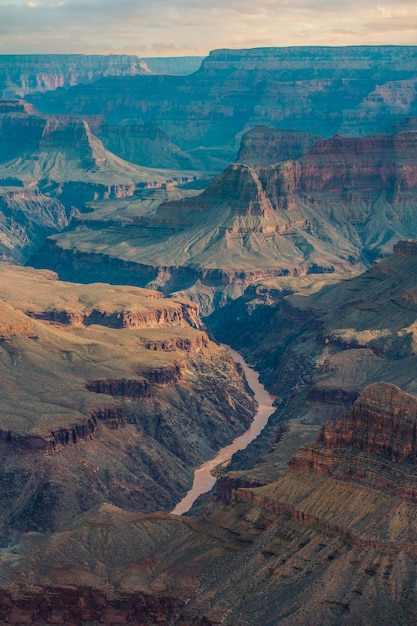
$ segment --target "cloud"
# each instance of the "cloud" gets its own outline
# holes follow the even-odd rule
[[[348,3],[343,0],[249,0],[191,0],[75,0],[0,0],[1,53],[78,52],[135,52],[144,56],[191,54],[205,55],[214,48],[302,45],[415,44],[417,40],[417,7],[414,0],[399,0],[395,2],[352,0]]]

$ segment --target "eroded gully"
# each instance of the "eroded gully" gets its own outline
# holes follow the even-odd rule
[[[215,485],[217,478],[211,472],[219,465],[225,465],[231,458],[234,453],[247,447],[251,441],[255,439],[265,426],[270,416],[276,410],[273,406],[274,397],[270,395],[259,381],[257,372],[248,366],[240,354],[230,348],[228,348],[234,361],[241,364],[245,374],[248,383],[253,392],[258,405],[257,412],[251,425],[247,431],[233,440],[233,442],[220,450],[214,458],[206,462],[194,472],[194,478],[192,487],[184,497],[175,507],[172,511],[173,514],[181,515],[187,512],[192,506],[199,496],[209,491]]]

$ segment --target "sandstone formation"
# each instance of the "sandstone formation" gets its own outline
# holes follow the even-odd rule
[[[328,422],[321,428],[315,443],[307,445],[300,449],[296,457],[290,460],[288,465],[290,473],[298,473],[311,470],[321,475],[325,474],[341,480],[348,476],[350,480],[375,488],[379,488],[412,502],[417,501],[417,474],[415,469],[417,454],[415,435],[417,414],[417,404],[415,396],[407,394],[394,385],[386,383],[377,383],[366,388],[352,406],[339,420]],[[356,459],[352,463],[352,455]]]
[[[405,199],[401,194],[415,190],[417,180],[415,165],[410,156],[414,153],[417,140],[417,131],[405,131],[393,136],[375,136],[364,138],[343,137],[336,135],[330,139],[319,142],[305,155],[299,158],[297,162],[274,168],[277,173],[276,180],[271,175],[270,169],[262,175],[268,178],[268,185],[277,186],[276,196],[278,203],[281,196],[288,203],[286,196],[293,194],[305,194],[313,204],[315,199],[308,195],[323,192],[354,194],[364,199],[374,194],[376,190],[385,192],[390,201],[404,203]]]

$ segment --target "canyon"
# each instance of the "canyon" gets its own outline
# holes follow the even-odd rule
[[[12,623],[63,623],[84,624],[90,622],[112,623],[197,625],[234,624],[353,624],[415,623],[414,577],[416,564],[415,491],[403,492],[401,485],[415,483],[415,463],[409,452],[413,439],[403,439],[406,430],[415,431],[415,399],[388,383],[369,386],[340,420],[324,425],[313,444],[301,449],[288,465],[288,472],[282,478],[261,487],[241,487],[232,491],[230,503],[202,518],[186,518],[163,513],[140,514],[125,511],[106,503],[82,515],[76,523],[64,525],[53,534],[29,534],[3,549],[0,565],[1,602],[2,617]],[[395,455],[380,445],[369,445],[369,432],[375,428],[389,440],[393,437],[403,441]],[[356,422],[355,439],[350,438],[352,419]],[[35,570],[24,565],[34,560],[39,564]]]
[[[357,277],[331,283],[323,279],[317,282],[312,276],[297,280],[293,278],[281,279],[279,286],[270,280],[248,289],[245,294],[228,305],[222,312],[215,311],[207,321],[219,339],[225,338],[261,372],[261,379],[270,391],[279,398],[277,410],[260,436],[232,465],[242,478],[267,482],[285,469],[285,464],[298,447],[315,437],[324,420],[337,418],[355,400],[366,385],[384,381],[395,385],[412,394],[416,394],[415,377],[415,268],[416,241],[399,241],[394,247],[393,254],[375,262],[371,268]]]
[[[0,58],[0,326],[1,416],[0,425],[0,622],[16,626],[29,624],[213,626],[412,625],[416,624],[417,282],[416,48],[400,46],[215,50],[205,59],[143,59],[129,55]],[[200,466],[209,468],[212,490],[181,508]],[[236,350],[259,375],[269,402],[261,401],[245,363],[236,365],[224,343]],[[249,438],[256,411],[264,418],[259,436],[235,450],[242,436]]]

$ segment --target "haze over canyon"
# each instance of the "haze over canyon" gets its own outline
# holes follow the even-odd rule
[[[204,57],[145,58],[138,55],[0,55],[0,620],[3,625],[64,624],[87,626],[123,624],[185,626],[416,625],[417,500],[417,47],[380,46],[219,49]],[[183,516],[172,512],[198,479],[197,469],[249,430],[257,410],[267,423],[258,436],[214,468],[214,488],[198,497]],[[231,345],[259,375],[264,390],[245,377],[245,368],[231,357]]]

